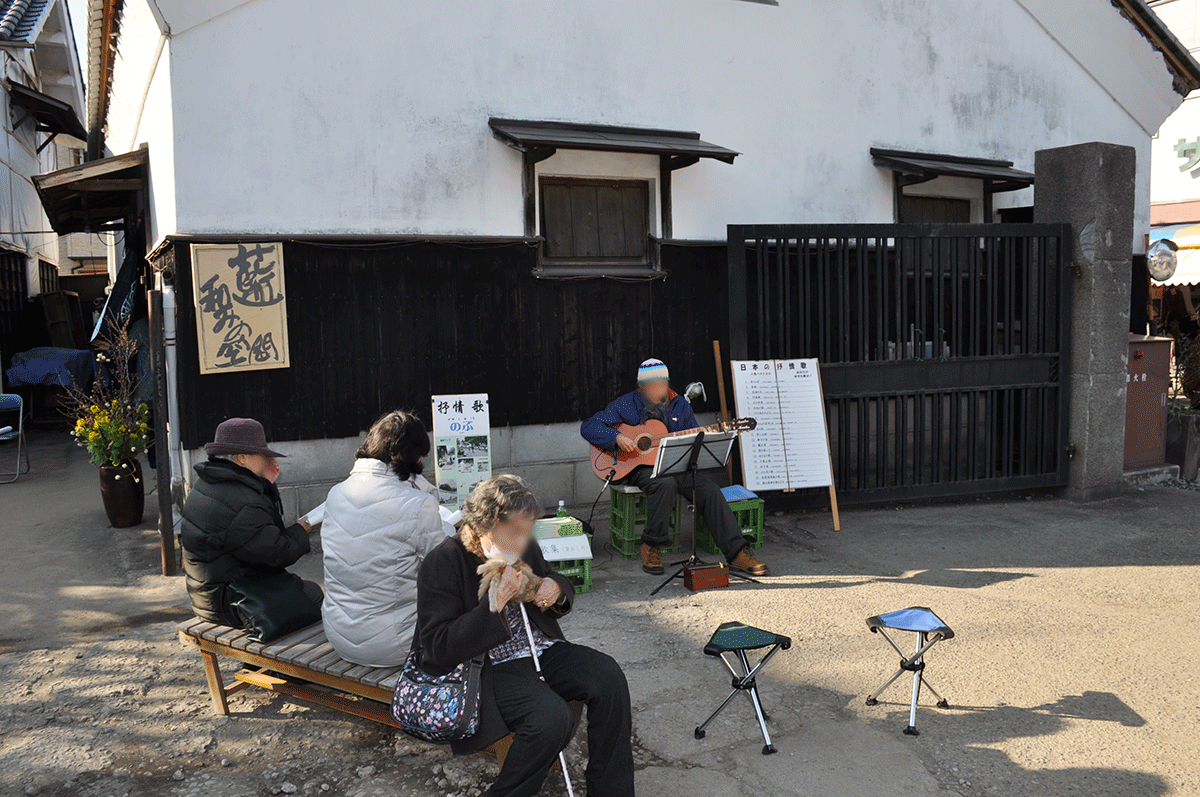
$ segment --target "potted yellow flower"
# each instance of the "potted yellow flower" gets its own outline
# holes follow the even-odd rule
[[[99,375],[88,392],[75,389],[70,390],[74,406],[71,413],[75,420],[72,433],[78,444],[87,450],[92,464],[99,469],[102,496],[107,516],[113,527],[122,528],[140,524],[144,511],[144,487],[141,466],[137,456],[146,449],[150,432],[149,409],[145,403],[136,403],[137,379],[130,369],[137,347],[124,328],[115,326],[109,340],[101,343],[97,359],[108,366],[108,376]]]

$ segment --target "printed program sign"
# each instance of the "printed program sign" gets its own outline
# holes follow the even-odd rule
[[[432,409],[437,485],[440,505],[460,508],[475,486],[491,476],[490,427],[488,407],[488,395],[476,394],[439,395],[432,397]]]
[[[833,482],[818,361],[814,359],[732,361],[735,398],[739,415],[757,419],[757,429],[740,435],[745,485],[748,489],[768,491],[830,486]]]
[[[201,372],[206,374],[289,367],[287,316],[282,249],[282,243],[195,244],[191,246],[192,278]]]

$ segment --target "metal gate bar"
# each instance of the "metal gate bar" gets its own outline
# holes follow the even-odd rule
[[[731,225],[728,237],[731,356],[737,359],[820,358],[834,465],[840,496],[849,501],[883,500],[1062,485],[1066,482],[1069,332],[1070,230],[1066,225],[993,224],[985,225]]]

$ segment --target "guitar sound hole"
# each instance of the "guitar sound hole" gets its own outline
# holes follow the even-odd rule
[[[651,446],[651,442],[649,438],[645,437],[640,437],[636,442],[637,448],[641,451],[648,451]]]

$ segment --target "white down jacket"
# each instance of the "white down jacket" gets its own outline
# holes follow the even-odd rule
[[[373,459],[357,459],[348,479],[332,488],[326,501],[321,536],[323,551],[325,595],[322,610],[326,635],[336,652],[346,660],[367,666],[386,667],[403,665],[409,651],[417,614],[417,576],[423,558],[455,530],[440,517],[435,487],[420,475],[401,482],[386,463]]]

